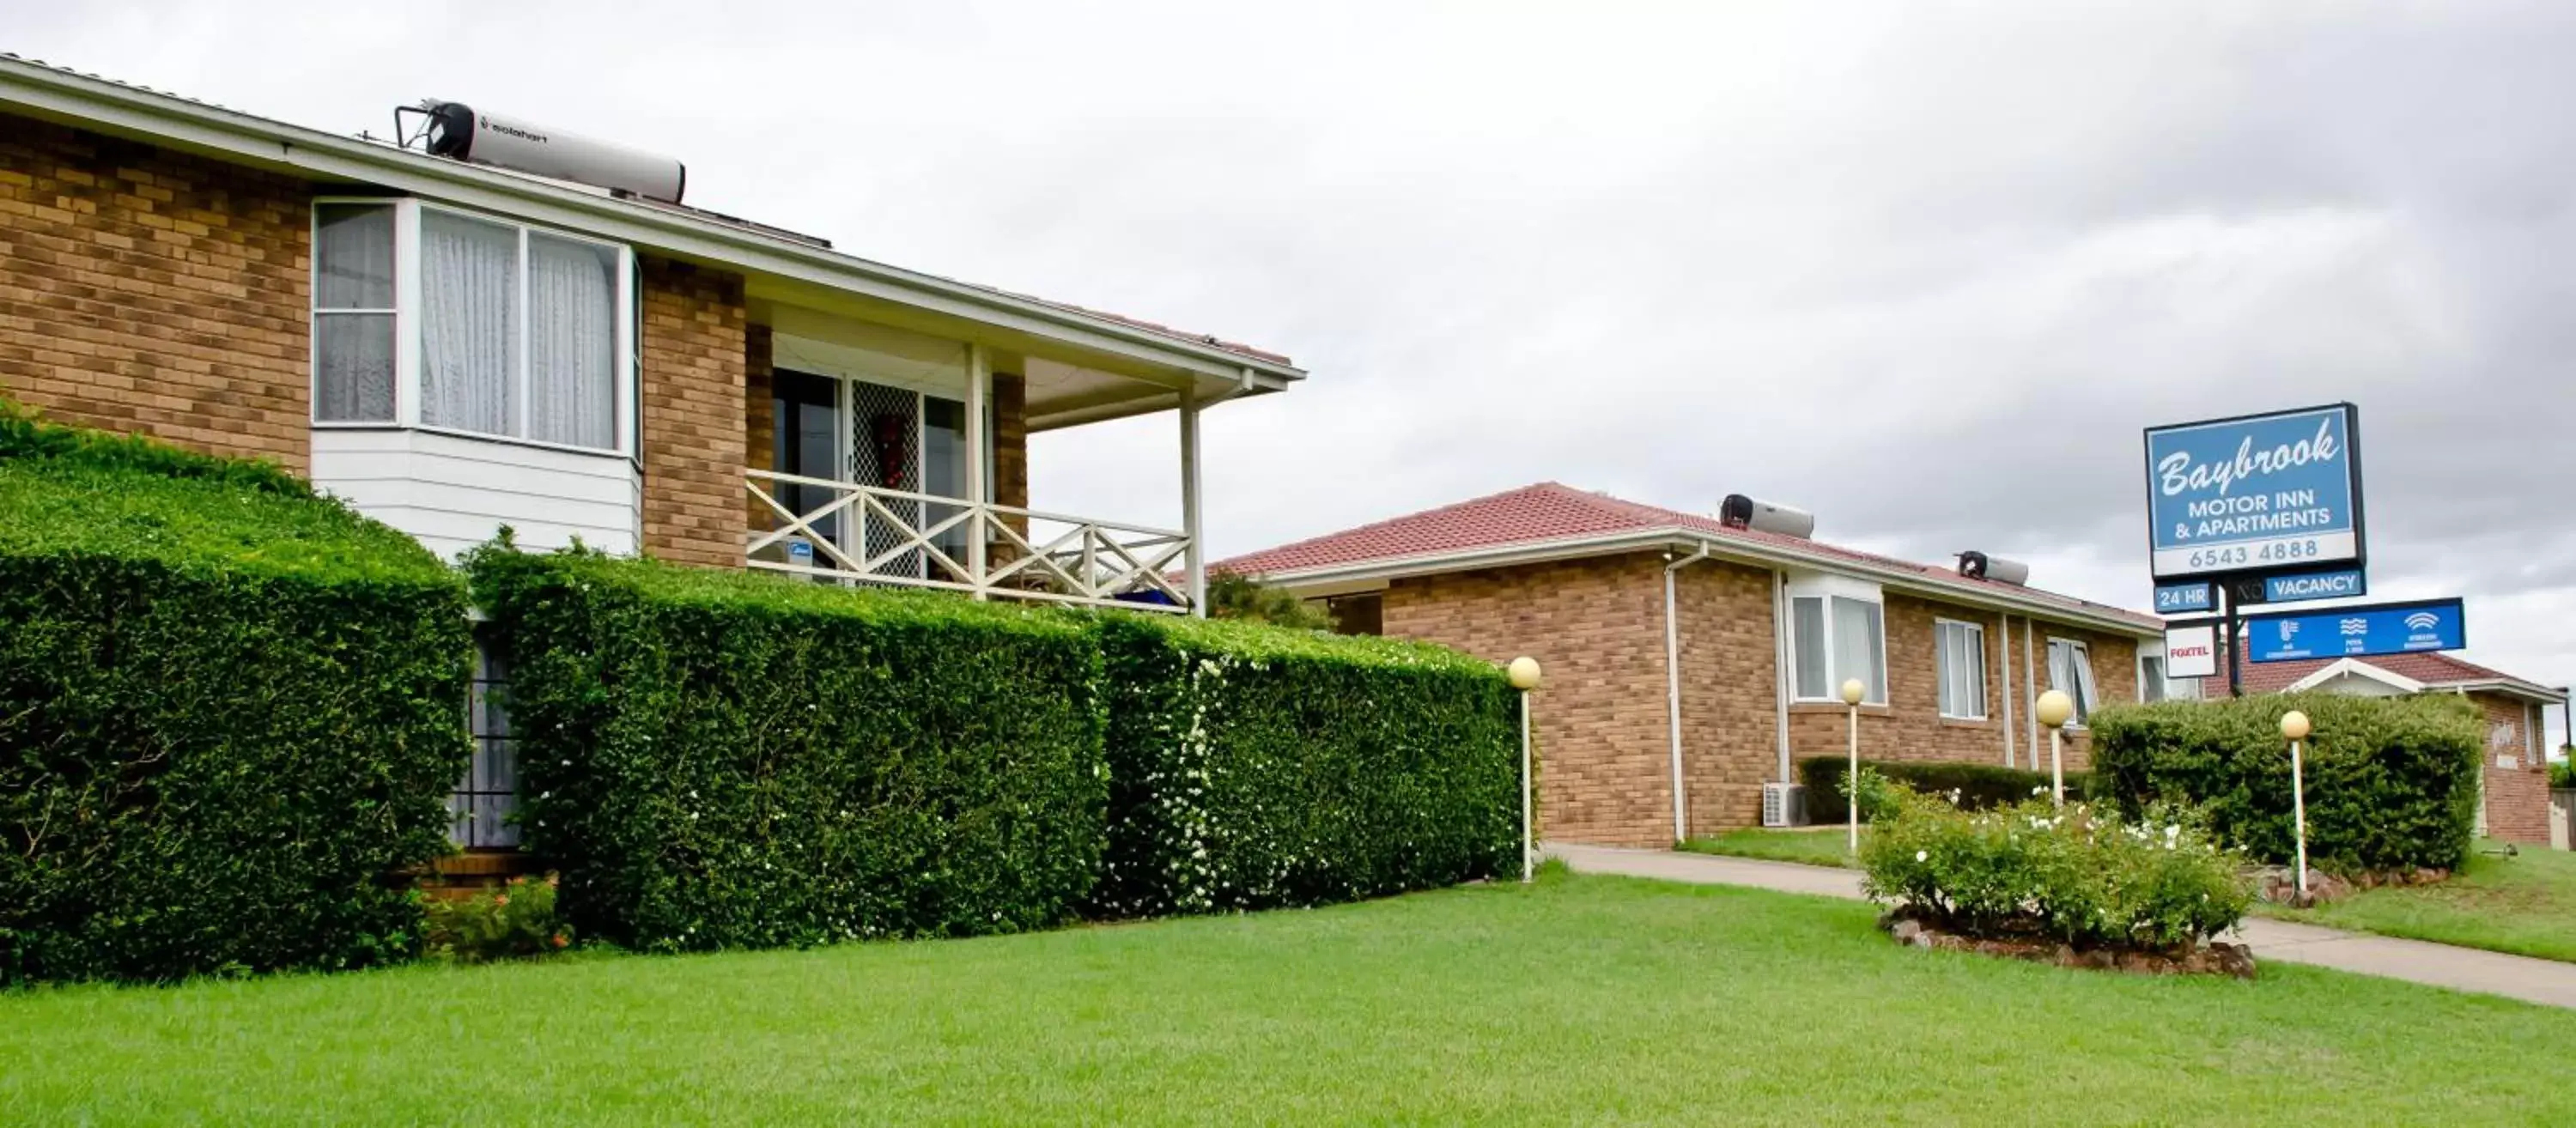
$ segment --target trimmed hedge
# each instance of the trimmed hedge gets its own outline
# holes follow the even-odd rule
[[[0,983],[99,978],[162,980],[215,971],[353,967],[410,957],[422,933],[418,901],[399,874],[446,852],[444,797],[464,770],[469,750],[463,713],[470,659],[462,584],[412,538],[361,517],[271,465],[201,456],[147,442],[51,426],[0,403]]]
[[[2046,793],[2051,781],[2050,773],[1974,763],[1862,760],[1863,766],[1924,793],[1945,796],[1959,791],[1959,808],[1973,812],[2011,805]],[[1847,801],[1839,790],[1848,762],[1845,756],[1808,757],[1797,762],[1799,778],[1806,789],[1807,814],[1811,823],[1839,823],[1847,820]],[[2069,800],[2090,798],[2093,781],[2089,772],[2064,772],[2064,784]]]
[[[1103,915],[1132,916],[1326,904],[1518,872],[1519,764],[1517,700],[1500,669],[1456,652],[1423,644],[1122,613],[1098,617],[1112,699],[1107,753],[1113,782],[1107,860],[1092,910]]]
[[[2097,790],[2105,800],[2132,812],[2160,799],[2205,805],[2219,835],[2265,861],[2286,864],[2295,853],[2289,753],[2277,726],[2284,711],[2303,710],[2312,719],[2313,733],[2304,754],[2310,862],[2336,872],[2375,872],[2418,868],[2457,869],[2469,851],[2479,798],[2483,728],[2475,705],[2453,695],[2372,699],[2322,693],[2104,708],[2091,719]]]
[[[582,934],[650,950],[806,945],[862,937],[952,936],[1043,928],[1063,921],[1090,891],[1099,865],[1107,791],[1098,646],[1080,622],[1060,613],[919,593],[861,590],[577,553],[529,555],[495,544],[472,553],[467,568],[510,679],[509,702],[519,753],[523,846],[561,871],[561,906]]]

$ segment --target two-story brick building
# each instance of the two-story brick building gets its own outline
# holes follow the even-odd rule
[[[1864,758],[1966,761],[2045,769],[2048,743],[2028,704],[2049,687],[2069,691],[2081,708],[2198,690],[2163,678],[2161,620],[2017,584],[1828,545],[1811,539],[1544,483],[1229,559],[1217,565],[1328,603],[1345,629],[1439,641],[1497,661],[1528,653],[1546,664],[1544,701],[1535,718],[1546,834],[1570,842],[1649,847],[1761,821],[1764,783],[1789,781],[1796,759],[1844,751],[1845,710],[1835,696],[1846,677],[1868,687],[1859,723]],[[2089,763],[2081,725],[2069,728],[2064,761],[2071,770]]]

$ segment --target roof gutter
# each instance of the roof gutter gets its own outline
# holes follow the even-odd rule
[[[0,59],[0,105],[79,127],[100,126],[194,151],[309,176],[374,184],[643,244],[660,251],[823,286],[1112,354],[1227,379],[1249,371],[1262,390],[1279,390],[1305,376],[1302,369],[1072,311],[1047,303],[841,254],[787,239],[621,199],[578,186],[414,153],[389,144],[348,138],[13,59]]]
[[[1799,552],[1779,546],[1719,540],[1697,530],[1671,526],[1542,541],[1522,542],[1451,552],[1268,573],[1265,581],[1292,587],[1327,580],[1385,579],[1601,555],[1624,551],[1651,551],[1675,547],[1703,549],[1710,557],[1766,567],[1792,566],[1857,575],[1912,594],[1928,595],[1961,604],[2012,611],[2139,638],[2161,638],[2162,627],[2088,609],[2032,599],[2018,599],[1998,591],[1932,582],[1919,572],[1903,571],[1818,553]]]

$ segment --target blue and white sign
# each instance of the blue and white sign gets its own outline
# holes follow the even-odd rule
[[[2145,432],[2153,577],[2160,581],[2279,568],[2360,565],[2365,559],[2359,465],[2354,442],[2356,409],[2348,403],[2292,411],[2149,429]]]
[[[2268,576],[2264,578],[2264,603],[2285,603],[2333,599],[2356,598],[2367,594],[2366,577],[2361,569],[2340,569],[2336,570]]]
[[[2465,622],[2462,600],[2455,599],[2351,607],[2300,613],[2278,613],[2246,617],[2247,655],[2254,662],[2384,655],[2459,649],[2465,647]]]
[[[2154,589],[2154,613],[2164,616],[2212,611],[2216,606],[2214,585],[2205,581],[2179,584],[2159,585]]]

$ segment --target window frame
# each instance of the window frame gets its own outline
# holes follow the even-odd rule
[[[1864,696],[1863,706],[1888,707],[1892,690],[1889,683],[1885,601],[1877,585],[1829,575],[1792,579],[1788,585],[1788,614],[1779,627],[1789,659],[1789,686],[1792,703],[1843,705],[1837,693],[1834,600],[1840,599],[1870,606],[1877,616],[1876,697]],[[1825,696],[1803,695],[1798,678],[1800,648],[1795,634],[1800,600],[1819,600],[1821,604],[1825,681]]]
[[[308,309],[308,422],[313,429],[361,431],[407,430],[598,457],[638,458],[641,358],[640,262],[631,245],[465,207],[404,196],[316,195],[308,205],[311,257]],[[527,270],[531,237],[538,235],[603,249],[613,254],[615,350],[610,367],[616,375],[613,447],[597,447],[429,424],[422,421],[423,336],[422,332],[421,217],[427,210],[511,229],[516,236],[519,260],[517,318],[511,352],[518,367],[522,422],[534,384],[528,373],[531,285]],[[319,319],[325,315],[390,313],[394,322],[394,407],[392,420],[326,420],[319,417],[321,368]],[[392,310],[320,309],[320,211],[326,206],[379,206],[393,210],[393,306]]]
[[[1986,667],[1985,628],[1982,623],[1936,616],[1934,623],[1936,694],[1936,711],[1943,720],[1982,722],[1991,719]],[[1949,688],[1949,648],[1944,638],[1945,628],[1967,631],[1973,633],[1977,667],[1975,680],[1979,710],[1974,714],[1953,713],[1942,701]]]
[[[2057,683],[2054,655],[2060,645],[2071,647],[2081,657],[2080,694],[2069,694],[2077,699],[2078,707],[2063,728],[2072,731],[2087,730],[2089,714],[2103,705],[2098,693],[2099,679],[2092,666],[2088,640],[2050,635],[2045,639],[2050,656],[2047,665],[2050,689],[2064,691]]]

